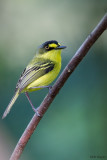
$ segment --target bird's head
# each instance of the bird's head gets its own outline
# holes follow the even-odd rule
[[[58,41],[52,40],[51,41],[47,41],[41,45],[39,46],[38,51],[38,55],[39,55],[45,58],[49,58],[49,59],[58,53],[60,54],[62,49],[66,48],[66,46],[61,46],[60,43],[56,42]]]

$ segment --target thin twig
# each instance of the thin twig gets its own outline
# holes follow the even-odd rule
[[[47,93],[49,94],[45,97],[38,110],[38,112],[40,115],[44,115],[44,114],[47,110],[49,106],[52,102],[58,93],[60,89],[61,89],[68,78],[80,62],[84,57],[95,42],[100,36],[107,28],[107,14],[106,14],[99,23],[89,36],[87,38],[77,51],[76,53],[67,65],[62,73],[52,88],[51,93]],[[34,115],[24,132],[16,146],[10,158],[10,160],[18,160],[20,157],[27,143],[37,126],[42,117],[38,117],[35,113]]]

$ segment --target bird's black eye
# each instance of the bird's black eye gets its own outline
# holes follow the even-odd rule
[[[45,49],[48,50],[49,48],[48,44],[46,47],[45,45]]]

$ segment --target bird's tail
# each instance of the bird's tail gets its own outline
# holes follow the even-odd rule
[[[4,113],[2,117],[2,119],[4,119],[10,111],[10,110],[15,102],[19,95],[19,90],[17,90],[11,100]]]

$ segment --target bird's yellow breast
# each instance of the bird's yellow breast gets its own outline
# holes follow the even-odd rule
[[[53,61],[55,65],[54,66],[53,70],[47,73],[34,81],[27,86],[24,90],[25,91],[31,92],[34,91],[41,89],[39,88],[34,88],[32,87],[46,86],[53,82],[58,75],[60,71],[61,67],[61,52],[60,50],[56,51],[58,50],[54,51],[54,54],[52,51],[52,54],[48,52],[46,56],[46,53],[44,58],[44,55],[41,55],[41,58],[43,58],[47,59],[47,56],[49,60]]]

